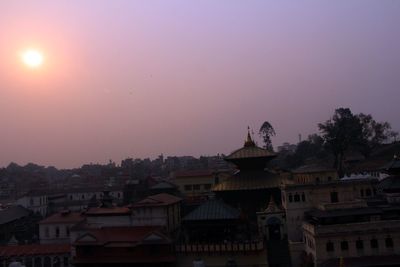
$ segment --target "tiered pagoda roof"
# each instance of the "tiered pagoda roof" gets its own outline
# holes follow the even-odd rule
[[[266,149],[257,146],[251,137],[249,131],[243,147],[234,151],[229,155],[224,160],[234,163],[239,169],[264,169],[267,162],[277,156],[277,154]]]
[[[277,154],[266,149],[258,147],[252,139],[249,131],[243,147],[233,152],[225,158],[225,160],[234,163],[239,170],[234,175],[223,182],[217,185],[213,188],[213,192],[224,191],[259,190],[259,189],[278,188],[281,184],[281,176],[267,170],[266,169],[267,162],[277,156]]]

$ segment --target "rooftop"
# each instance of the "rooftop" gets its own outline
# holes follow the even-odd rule
[[[146,198],[133,204],[132,207],[141,207],[158,206],[171,205],[177,203],[182,200],[182,199],[172,195],[165,193],[160,193],[162,194],[153,195]]]
[[[0,225],[8,223],[19,219],[30,215],[31,213],[29,210],[21,206],[11,206],[4,209],[0,210]]]
[[[64,223],[76,223],[81,221],[84,220],[85,216],[81,213],[79,212],[61,211],[61,212],[54,214],[46,218],[39,222],[39,224],[45,224]]]
[[[129,208],[125,207],[113,207],[105,208],[99,207],[97,208],[90,208],[85,214],[89,216],[112,216],[125,215],[129,215],[131,211],[130,210]]]
[[[30,245],[7,246],[0,246],[0,257],[28,256],[44,255],[55,254],[70,254],[70,244],[28,244]]]
[[[133,246],[139,243],[147,242],[166,243],[170,242],[169,238],[160,232],[159,233],[160,227],[148,226],[140,226],[136,227],[113,227],[97,229],[92,229],[78,238],[75,243],[75,245],[106,245],[110,243],[131,243]]]
[[[215,185],[212,191],[230,191],[253,190],[266,189],[271,188],[280,187],[282,179],[279,175],[266,171],[241,171],[219,184]]]
[[[240,211],[236,209],[217,199],[208,200],[208,201],[201,205],[183,218],[183,221],[195,221],[216,220],[234,220],[239,219],[240,215]]]
[[[311,164],[307,165],[304,165],[297,168],[292,171],[292,173],[297,174],[306,173],[310,173],[329,172],[336,172],[336,170],[334,168],[323,166],[319,164]]]

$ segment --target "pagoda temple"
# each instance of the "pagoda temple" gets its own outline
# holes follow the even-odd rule
[[[227,203],[239,209],[244,216],[255,219],[256,212],[264,210],[266,205],[272,197],[275,203],[281,204],[281,193],[280,186],[283,181],[284,177],[278,173],[267,168],[267,163],[278,155],[277,154],[257,146],[251,137],[250,132],[248,132],[244,145],[242,148],[236,150],[226,157],[225,160],[234,164],[238,170],[232,176],[221,183],[216,185],[213,190],[217,197],[222,199]]]

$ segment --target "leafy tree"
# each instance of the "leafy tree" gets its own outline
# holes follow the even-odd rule
[[[391,125],[387,122],[376,122],[371,115],[368,115],[361,113],[357,115],[357,116],[360,121],[362,128],[362,141],[359,147],[359,151],[366,157],[369,157],[370,153],[378,146],[391,138],[395,138],[398,133],[392,130]]]
[[[339,174],[343,174],[343,163],[344,153],[351,147],[356,147],[363,144],[363,127],[361,123],[359,118],[351,112],[350,108],[337,108],[332,118],[323,123],[317,124],[322,134],[322,137],[327,148],[329,150],[333,153],[335,161],[334,162],[334,167],[338,169]]]
[[[264,148],[270,151],[273,151],[273,148],[271,138],[273,136],[275,136],[275,131],[271,124],[267,121],[265,121],[260,128],[259,133],[259,134],[262,138],[264,143]]]

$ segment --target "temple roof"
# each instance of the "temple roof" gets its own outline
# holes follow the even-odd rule
[[[240,211],[234,208],[219,200],[215,199],[212,199],[201,205],[183,218],[183,221],[194,221],[215,220],[234,220],[239,219]]]
[[[105,245],[111,243],[118,243],[122,245],[125,243],[131,243],[132,246],[138,243],[146,241],[156,241],[156,243],[160,243],[160,241],[167,243],[170,242],[169,238],[160,232],[160,227],[156,226],[139,226],[133,227],[130,226],[126,227],[107,227],[99,229],[91,229],[86,233],[77,238],[74,245]],[[158,240],[151,239],[153,234],[159,236]]]
[[[282,212],[282,210],[276,203],[272,195],[271,194],[270,200],[267,207],[264,212],[269,213],[273,213]]]
[[[246,141],[245,139],[244,145],[243,147],[234,151],[229,155],[224,159],[228,160],[231,160],[249,158],[275,157],[277,155],[276,154],[265,149],[258,147],[252,139],[250,133],[250,131],[248,131]]]
[[[227,160],[241,159],[248,158],[255,158],[270,157],[274,157],[277,155],[276,154],[265,149],[259,147],[255,145],[253,146],[246,146],[245,144],[245,146],[232,152],[232,153],[225,158]]]
[[[239,171],[236,175],[229,178],[223,182],[215,186],[211,191],[229,191],[252,190],[265,189],[272,188],[276,188],[281,186],[281,182],[282,180],[280,176],[270,172],[266,171],[244,171],[246,172]]]

